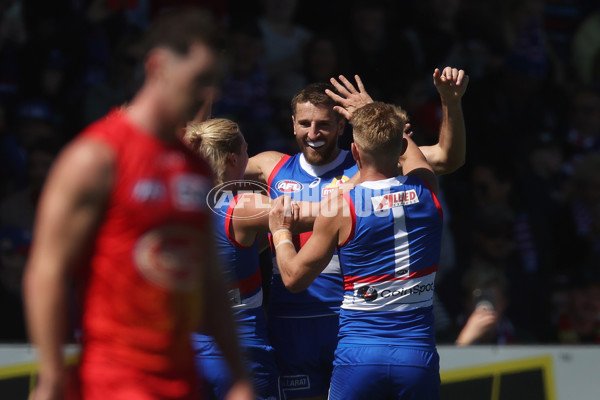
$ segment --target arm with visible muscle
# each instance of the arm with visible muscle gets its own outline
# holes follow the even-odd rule
[[[431,146],[421,146],[420,148],[437,176],[453,172],[464,165],[466,153],[466,130],[461,101],[469,83],[469,77],[463,70],[447,67],[442,71],[436,68],[433,74],[433,80],[440,96],[442,112],[442,119],[439,136],[438,143]]]
[[[400,158],[402,165],[404,175],[417,177],[424,181],[436,195],[438,191],[438,180],[433,171],[433,167],[428,162],[421,150],[421,148],[416,145],[413,140],[406,135],[405,136],[407,143],[407,148]]]
[[[105,144],[89,140],[82,140],[69,145],[57,159],[50,173],[37,210],[33,243],[24,276],[24,295],[27,323],[31,341],[38,350],[39,370],[39,380],[33,399],[61,399],[64,384],[62,347],[65,342],[68,308],[67,297],[70,279],[84,252],[90,244],[99,226],[113,182],[114,172],[114,154]]]
[[[289,230],[292,230],[297,222],[298,206],[292,202],[290,196],[282,196],[276,200],[272,208],[269,221],[270,229],[273,234],[273,243],[276,248],[277,263],[285,286],[292,292],[299,292],[306,289],[325,268],[333,256],[334,251],[340,240],[340,236],[349,235],[349,229],[344,229],[344,207],[348,207],[340,194],[332,193],[322,201],[320,211],[315,221],[311,236],[298,252],[291,243],[292,236]]]
[[[437,144],[430,146],[419,146],[422,152],[437,176],[453,172],[464,164],[466,153],[466,130],[461,101],[469,83],[469,77],[464,71],[449,67],[445,67],[442,72],[436,68],[433,74],[433,81],[440,96],[442,111],[442,120]],[[355,74],[356,88],[345,76],[338,76],[342,83],[331,77],[331,82],[340,94],[334,93],[327,89],[325,93],[340,105],[333,108],[350,121],[355,110],[374,101],[366,91],[359,76]],[[409,123],[404,132],[412,136]]]

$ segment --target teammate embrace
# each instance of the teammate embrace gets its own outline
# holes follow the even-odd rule
[[[389,398],[439,398],[439,367],[433,334],[431,290],[415,291],[414,287],[432,287],[439,255],[441,222],[435,175],[452,172],[465,162],[465,133],[461,101],[469,80],[463,71],[448,67],[433,72],[433,81],[440,95],[443,115],[438,145],[417,148],[408,135],[406,115],[396,107],[373,102],[356,76],[357,88],[345,78],[308,86],[291,99],[293,128],[300,152],[292,156],[266,151],[248,159],[245,141],[234,123],[214,127],[218,132],[231,131],[218,157],[210,158],[218,144],[202,133],[194,138],[206,145],[194,149],[210,162],[212,169],[180,143],[185,124],[206,114],[218,65],[218,33],[205,13],[185,12],[162,16],[147,36],[144,63],[145,81],[128,106],[117,109],[84,130],[61,154],[52,169],[41,198],[24,284],[29,333],[40,354],[39,380],[33,400],[63,399],[75,391],[87,399],[198,399],[200,388],[195,364],[204,364],[205,376],[214,371],[215,397],[244,400],[253,398],[318,399]],[[80,314],[83,347],[76,388],[63,370],[62,347],[70,318],[69,289],[74,281]],[[226,182],[242,178],[264,184],[269,193],[235,197],[210,211],[206,196],[216,181]],[[263,314],[257,239],[270,230],[274,265],[266,321]],[[337,147],[347,119],[353,124],[354,138],[351,152]],[[349,182],[355,187],[348,192],[339,191],[338,185]],[[229,287],[222,282],[222,270],[229,272]],[[215,363],[207,368],[204,362],[213,355]],[[357,213],[358,205],[371,207]],[[195,353],[190,339],[195,336]]]

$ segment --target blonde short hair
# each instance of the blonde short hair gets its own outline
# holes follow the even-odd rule
[[[200,123],[194,122],[187,125],[184,140],[193,151],[207,160],[212,167],[216,183],[222,183],[224,180],[225,171],[229,154],[234,153],[239,154],[242,146],[245,140],[239,128],[238,124],[230,120],[222,118],[215,118]]]
[[[403,136],[405,125],[407,121],[407,116],[406,112],[397,106],[380,102],[375,102],[366,105],[355,111],[350,121],[353,127],[353,137],[356,144],[362,151],[375,156],[386,156],[397,157],[401,154],[403,145]]]

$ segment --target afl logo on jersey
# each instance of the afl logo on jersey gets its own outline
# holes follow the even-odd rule
[[[292,180],[282,180],[277,182],[276,187],[276,188],[279,192],[286,193],[298,192],[302,190],[304,186],[300,183],[296,181]]]

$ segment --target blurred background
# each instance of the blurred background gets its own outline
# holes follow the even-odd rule
[[[141,80],[138,39],[156,15],[178,5],[197,4],[209,8],[221,24],[226,44],[226,66],[212,115],[237,121],[248,142],[250,156],[265,150],[297,153],[292,133],[290,99],[307,83],[358,74],[374,99],[398,104],[407,110],[418,145],[436,144],[441,116],[439,97],[432,82],[433,69],[448,66],[464,69],[471,79],[462,103],[467,127],[467,163],[455,173],[440,177],[440,199],[444,208],[445,226],[442,256],[436,284],[436,330],[440,344],[453,343],[481,304],[494,311],[494,328],[480,326],[474,343],[518,344],[523,343],[600,343],[600,3],[596,0],[326,0],[196,0],[0,0],[0,301],[3,319],[0,342],[26,343],[20,282],[30,243],[37,199],[49,168],[62,147],[86,125],[128,101]],[[348,149],[352,134],[347,131],[339,146]]]

